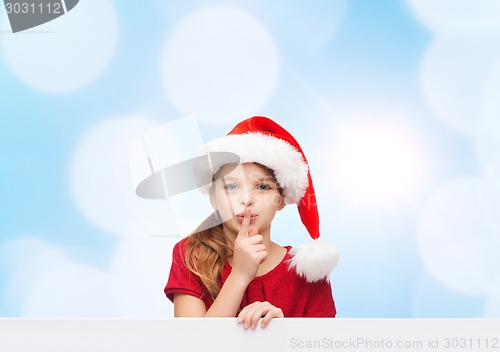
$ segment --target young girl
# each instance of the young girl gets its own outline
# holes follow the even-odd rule
[[[233,152],[240,158],[239,164],[212,165],[212,183],[209,191],[210,201],[215,211],[194,233],[177,243],[173,250],[172,265],[165,291],[167,297],[174,302],[174,316],[179,317],[237,317],[244,328],[256,329],[259,319],[263,318],[260,325],[263,329],[273,317],[335,317],[336,311],[329,280],[330,273],[339,260],[335,246],[319,242],[319,222],[315,194],[306,159],[298,143],[287,131],[270,119],[257,116],[241,122],[226,136],[207,144],[207,152]],[[271,241],[271,223],[274,217],[287,204],[297,204],[301,219],[314,241],[309,244],[293,248],[289,246],[283,247]]]

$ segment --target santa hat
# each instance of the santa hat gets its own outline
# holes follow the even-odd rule
[[[339,255],[335,245],[319,241],[319,217],[314,189],[307,161],[301,147],[291,134],[271,119],[260,116],[256,116],[238,123],[226,136],[217,139],[207,144],[206,149],[207,153],[218,153],[223,152],[237,154],[240,163],[255,162],[272,169],[275,177],[283,191],[285,204],[297,204],[301,220],[313,241],[307,244],[292,248],[291,252],[292,258],[288,265],[309,282],[313,282],[329,278],[330,273],[338,263]],[[212,175],[216,173],[222,165],[212,165]]]

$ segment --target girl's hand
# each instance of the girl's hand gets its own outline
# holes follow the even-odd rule
[[[272,318],[282,318],[284,317],[283,313],[281,309],[274,306],[267,301],[265,302],[255,302],[243,308],[238,317],[238,322],[243,324],[243,328],[246,329],[250,328],[254,330],[257,326],[259,319],[263,317],[263,319],[261,322],[261,328],[265,328],[268,324]]]
[[[246,207],[244,217],[242,222],[242,226],[235,240],[234,245],[233,253],[232,274],[237,275],[237,277],[242,279],[244,283],[248,285],[256,276],[259,265],[264,261],[267,256],[266,246],[263,243],[263,237],[257,233],[257,229],[249,229],[251,213],[250,209]]]

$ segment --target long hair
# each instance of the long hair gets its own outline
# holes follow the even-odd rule
[[[189,270],[200,278],[205,290],[214,301],[220,291],[222,283],[220,280],[221,271],[228,257],[232,255],[233,244],[229,240],[224,232],[221,218],[217,210],[198,226],[197,230],[188,237],[184,258],[185,264]],[[278,190],[281,196],[283,196],[283,189],[279,186],[274,174],[273,170],[261,164],[255,163],[263,168],[269,175],[273,177],[273,181],[278,185]]]
[[[221,283],[219,280],[222,269],[227,259],[232,253],[228,243],[228,239],[224,232],[222,224],[218,220],[217,212],[213,212],[198,228],[203,230],[195,232],[188,237],[184,258],[185,263],[188,269],[200,278],[206,291],[214,301],[220,291]]]

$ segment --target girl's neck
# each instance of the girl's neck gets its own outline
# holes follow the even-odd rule
[[[257,276],[261,276],[269,272],[275,268],[282,261],[285,256],[287,251],[286,248],[279,245],[271,241],[269,246],[266,244],[266,249],[268,253],[266,258],[260,265],[257,272]]]

